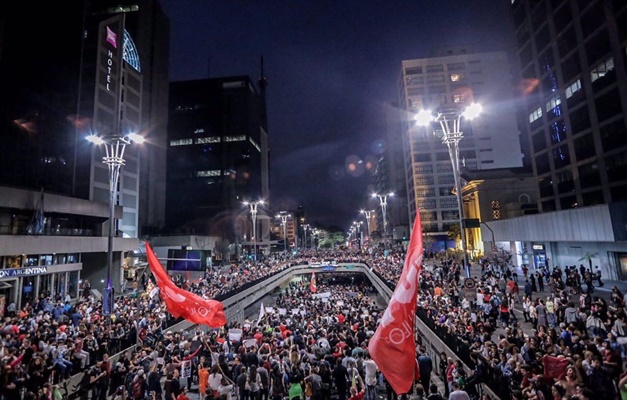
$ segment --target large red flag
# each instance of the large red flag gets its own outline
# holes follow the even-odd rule
[[[316,293],[317,289],[317,281],[316,277],[315,272],[312,271],[312,274],[310,284],[310,290],[312,293]]]
[[[380,323],[370,341],[368,348],[371,356],[396,393],[400,395],[409,392],[413,384],[416,372],[415,368],[416,362],[414,333],[418,283],[418,278],[422,267],[423,249],[421,221],[419,212],[417,212],[402,273],[386,310],[381,318]]]
[[[146,250],[148,262],[151,270],[157,282],[162,299],[166,302],[167,309],[175,318],[182,317],[191,322],[198,324],[203,324],[212,327],[219,327],[224,326],[227,322],[222,303],[215,300],[207,300],[193,293],[184,290],[178,287],[174,284],[154,253],[150,245],[146,242]]]

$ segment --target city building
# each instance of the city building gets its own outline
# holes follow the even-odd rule
[[[548,266],[598,266],[603,276],[612,279],[627,279],[627,235],[625,229],[627,218],[627,176],[624,172],[627,165],[627,130],[626,126],[627,94],[627,3],[621,1],[533,0],[513,0],[511,6],[521,72],[521,130],[528,140],[531,163],[539,194],[538,207],[542,214],[491,222],[490,226],[498,240],[509,241],[512,251],[523,254],[544,252]],[[543,266],[534,259],[517,261],[537,268]]]
[[[270,224],[275,217],[269,213],[269,172],[267,124],[263,113],[265,100],[248,76],[229,77],[173,82],[170,87],[170,105],[168,129],[167,175],[167,227],[172,232],[218,236],[233,243],[250,243],[253,238],[250,209],[242,203],[264,201],[258,208],[256,216],[257,244],[262,248],[269,243]]]
[[[505,52],[476,53],[468,46],[438,48],[431,57],[402,61],[400,80],[401,131],[403,136],[403,153],[409,222],[413,222],[417,213],[420,209],[423,230],[432,240],[435,249],[448,246],[447,234],[451,227],[459,225],[458,201],[453,191],[454,179],[452,164],[447,146],[441,142],[442,130],[415,126],[414,118],[420,110],[436,111],[443,107],[462,109],[473,102],[483,104],[484,114],[471,122],[462,120],[461,129],[464,136],[459,145],[460,165],[470,170],[519,167],[523,166],[523,155],[521,148],[512,88],[509,62]]]
[[[66,6],[60,14],[58,4],[23,1],[0,17],[0,134],[3,138],[3,146],[0,150],[0,184],[11,188],[64,197],[69,204],[98,203],[110,208],[109,171],[103,161],[104,151],[84,140],[88,134],[102,135],[138,133],[148,140],[144,147],[128,146],[115,201],[112,282],[116,288],[125,274],[124,262],[129,242],[137,246],[140,230],[158,231],[165,225],[165,143],[169,53],[169,23],[158,2],[148,0],[140,3],[128,1],[85,1]],[[80,275],[97,287],[106,275],[108,222],[102,225],[104,240],[92,240],[90,246],[72,236],[56,253],[61,254],[64,248],[72,247],[73,252],[81,254],[79,261],[72,261],[81,267]],[[57,236],[76,228],[72,218],[57,218],[53,227],[49,219],[37,239],[46,252],[55,253],[51,246],[60,242]],[[20,229],[11,229],[1,234],[9,241],[18,240],[26,233]],[[39,257],[40,253],[31,254],[25,249],[23,258]],[[14,15],[28,15],[27,25]],[[48,237],[54,227],[54,237]],[[8,249],[10,255],[18,249]]]
[[[0,200],[0,316],[5,310],[5,306],[13,302],[19,308],[42,296],[64,299],[67,295],[74,300],[79,296],[82,285],[86,279],[90,282],[92,289],[101,293],[104,286],[104,273],[94,274],[92,265],[106,265],[107,223],[109,216],[109,205],[77,198],[2,186]],[[124,264],[129,265],[131,261],[125,259],[127,252],[138,248],[138,238],[115,237],[113,244],[114,255],[122,255]],[[115,210],[116,219],[122,217],[123,208],[118,206]]]

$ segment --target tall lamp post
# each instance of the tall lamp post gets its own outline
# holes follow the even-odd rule
[[[362,221],[354,221],[353,224],[355,226],[356,232],[356,239],[358,239],[360,247],[360,248],[363,247],[363,232],[361,229]]]
[[[303,253],[306,249],[307,237],[307,232],[310,228],[310,226],[309,224],[305,224],[303,225],[302,225],[304,237],[303,244]]]
[[[374,193],[370,196],[373,198],[377,198],[378,196],[380,206],[382,211],[383,227],[383,233],[384,239],[387,238],[387,201],[388,197],[390,197],[394,196],[394,192],[392,192],[385,194]]]
[[[283,230],[284,244],[284,251],[287,255],[287,242],[286,227],[287,221],[291,216],[290,214],[284,213],[280,213],[275,217],[280,218]]]
[[[452,107],[444,107],[434,112],[426,110],[420,111],[416,116],[417,124],[423,126],[430,126],[432,122],[439,123],[442,131],[442,143],[446,145],[448,149],[453,171],[455,188],[457,198],[459,219],[464,265],[467,277],[470,277],[465,230],[463,220],[463,202],[461,183],[459,159],[459,143],[463,137],[463,133],[461,130],[461,122],[462,118],[470,120],[479,116],[482,110],[481,104],[473,103],[463,109]]]
[[[110,197],[109,222],[108,243],[107,254],[106,285],[103,295],[103,307],[104,315],[110,316],[113,310],[114,296],[115,289],[111,283],[111,273],[113,262],[113,241],[115,228],[114,213],[115,204],[120,172],[121,167],[125,164],[124,153],[126,146],[132,143],[144,143],[144,138],[140,135],[132,133],[125,136],[117,134],[112,134],[104,136],[90,135],[86,138],[89,142],[99,146],[104,144],[105,150],[105,155],[102,161],[107,165],[109,173],[109,193]]]
[[[254,258],[253,258],[256,263],[257,259],[257,239],[256,222],[258,209],[258,205],[263,205],[265,201],[261,200],[257,200],[259,201],[251,202],[246,201],[242,203],[248,207],[251,214],[253,231],[252,234],[253,244]]]
[[[365,216],[367,227],[367,234],[369,239],[370,239],[371,231],[371,217],[373,212],[374,214],[374,210],[360,210],[360,213],[364,214]]]

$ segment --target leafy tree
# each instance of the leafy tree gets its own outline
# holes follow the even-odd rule
[[[592,259],[598,257],[598,253],[593,253],[587,252],[578,260],[581,261],[586,261],[588,262],[590,271],[592,271]]]

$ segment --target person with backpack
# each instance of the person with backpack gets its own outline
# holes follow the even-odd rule
[[[311,391],[309,396],[311,400],[322,400],[322,379],[318,372],[318,367],[315,366],[310,369],[310,373],[305,379],[305,384],[310,387]]]

